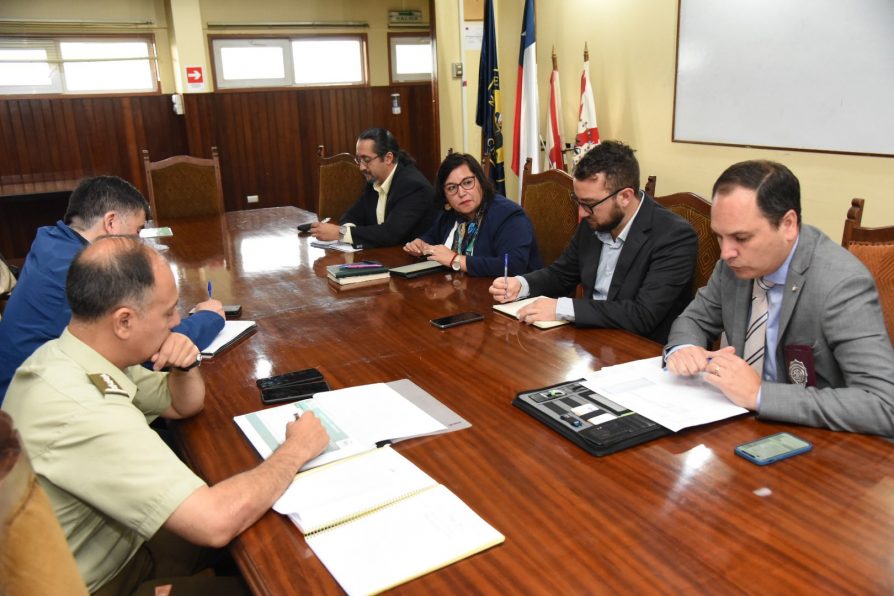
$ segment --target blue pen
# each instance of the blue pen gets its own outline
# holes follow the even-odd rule
[[[208,298],[211,299],[212,297],[212,282],[209,280],[207,284],[207,288]]]
[[[509,260],[508,253],[504,253],[504,283],[506,290],[506,294],[503,295],[508,295],[508,266]]]

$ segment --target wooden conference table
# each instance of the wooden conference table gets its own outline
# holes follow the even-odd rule
[[[313,248],[294,226],[315,216],[298,208],[282,207],[171,222],[175,236],[153,241],[165,245],[179,282],[183,307],[204,298],[207,279],[213,282],[215,299],[243,305],[243,318],[257,320],[258,332],[202,366],[209,391],[204,412],[175,427],[192,466],[211,484],[254,466],[260,461],[231,418],[261,408],[255,379],[307,367],[319,367],[333,388],[409,378],[469,421],[471,429],[399,443],[395,448],[448,488],[507,537],[504,544],[396,588],[397,593],[603,593],[650,592],[775,593],[814,592],[891,593],[894,589],[894,455],[891,442],[880,438],[761,422],[748,416],[693,429],[603,458],[593,457],[509,404],[517,392],[577,378],[591,369],[659,354],[661,346],[623,331],[564,328],[539,331],[492,312],[488,280],[446,273],[409,280],[394,278],[380,286],[338,291],[325,280],[325,265],[373,257],[392,267],[412,261],[399,249],[376,249],[349,255]],[[284,517],[270,511],[229,547],[250,586],[257,594],[340,593],[339,587],[305,543],[300,532]],[[756,466],[733,454],[736,444],[788,429],[814,443],[813,452],[767,467]],[[468,310],[484,313],[485,321],[440,332],[428,319]]]

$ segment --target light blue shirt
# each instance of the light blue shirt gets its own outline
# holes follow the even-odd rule
[[[641,191],[639,205],[631,218],[620,233],[616,239],[608,232],[593,232],[603,244],[599,261],[592,299],[598,301],[603,301],[607,299],[613,276],[622,250],[632,224],[642,205],[643,195]],[[558,320],[574,321],[575,317],[572,298],[562,297],[557,299],[556,316]],[[521,286],[518,299],[529,297],[530,288],[524,277],[518,276]]]
[[[763,381],[777,382],[777,350],[779,335],[779,327],[781,308],[787,275],[790,263],[798,245],[799,237],[795,242],[785,261],[776,271],[764,276],[764,280],[776,284],[767,291],[768,303],[768,319],[766,333],[763,373]]]

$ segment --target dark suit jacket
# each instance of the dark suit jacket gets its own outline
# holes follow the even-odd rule
[[[894,436],[894,350],[887,335],[876,288],[871,275],[858,259],[815,228],[802,224],[797,247],[789,266],[780,313],[777,355],[777,383],[762,381],[759,417],[842,430]],[[706,347],[725,330],[729,342],[740,356],[743,352],[750,306],[752,281],[738,279],[723,261],[718,261],[710,280],[672,327],[668,345],[692,344]],[[814,362],[816,387],[806,387],[789,383],[784,354],[786,345],[809,346]]]
[[[531,296],[543,295],[557,297],[570,295],[579,283],[584,285],[584,298],[573,298],[576,327],[622,328],[662,343],[666,340],[672,322],[689,302],[697,252],[697,236],[687,221],[659,205],[648,195],[644,195],[641,207],[632,224],[612,278],[607,301],[592,300],[598,266],[603,244],[584,220],[580,223],[575,235],[561,256],[551,266],[523,276],[529,283]]]
[[[400,245],[420,237],[430,226],[437,210],[434,197],[434,189],[430,183],[414,165],[399,163],[393,177],[386,201],[384,222],[378,225],[376,217],[376,208],[378,201],[378,194],[370,182],[365,187],[363,193],[357,201],[341,218],[340,224],[352,223],[356,224],[351,233],[353,244],[367,247]]]
[[[482,276],[497,277],[504,275],[504,255],[508,255],[508,275],[520,275],[541,267],[543,265],[534,235],[533,226],[527,215],[518,205],[501,195],[496,195],[487,210],[474,246],[473,255],[466,257],[467,275],[472,276]],[[456,224],[465,218],[452,211],[441,211],[432,226],[420,239],[430,244],[443,244]]]

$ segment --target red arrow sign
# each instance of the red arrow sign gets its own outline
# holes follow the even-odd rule
[[[203,76],[203,67],[199,66],[187,66],[186,69],[186,78],[189,83],[202,83],[204,79]]]

